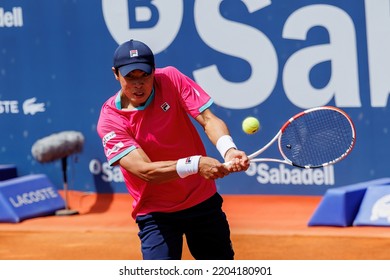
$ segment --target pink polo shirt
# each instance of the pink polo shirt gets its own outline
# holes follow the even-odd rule
[[[120,91],[106,101],[102,107],[97,129],[99,135],[102,139],[105,154],[110,165],[116,165],[119,159],[138,148],[142,148],[152,161],[175,160],[194,155],[207,155],[200,137],[189,116],[195,118],[213,103],[209,95],[193,81],[173,67],[155,69],[155,75],[154,88],[152,94],[144,106],[131,110],[121,110]],[[132,217],[153,212],[173,212],[189,208],[211,197],[216,191],[215,181],[207,180],[197,174],[189,176],[183,179],[178,179],[162,184],[156,184],[148,183],[128,172],[124,168],[120,167],[128,190],[134,199]]]

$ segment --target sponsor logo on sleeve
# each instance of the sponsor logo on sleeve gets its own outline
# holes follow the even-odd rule
[[[103,147],[105,147],[108,141],[116,137],[116,135],[114,131],[112,131],[108,133],[103,137],[102,144],[103,142]]]

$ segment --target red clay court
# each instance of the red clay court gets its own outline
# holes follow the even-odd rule
[[[307,223],[319,204],[322,196],[283,196],[249,195],[223,195],[225,211],[228,216],[231,227],[233,244],[238,260],[390,260],[390,229],[386,227],[308,227]],[[79,211],[80,215],[68,216],[49,216],[29,219],[17,224],[5,223],[0,224],[0,259],[7,260],[141,260],[136,224],[130,216],[131,208],[131,197],[127,194],[105,194],[70,192],[70,207]],[[185,246],[182,259],[193,259]]]

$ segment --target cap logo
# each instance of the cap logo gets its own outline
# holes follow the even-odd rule
[[[130,56],[131,58],[136,57],[138,57],[138,50],[130,50]]]

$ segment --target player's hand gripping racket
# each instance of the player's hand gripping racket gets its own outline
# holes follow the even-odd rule
[[[302,168],[317,168],[337,163],[346,157],[352,150],[354,146],[356,138],[356,134],[354,125],[350,117],[343,111],[335,107],[328,106],[309,109],[295,115],[286,122],[272,140],[262,148],[253,153],[248,156],[251,162],[261,162],[268,161],[284,163]],[[278,147],[283,159],[263,158],[256,158],[273,144],[277,139]]]

